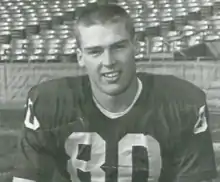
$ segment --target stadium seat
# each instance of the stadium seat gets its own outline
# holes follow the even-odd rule
[[[186,11],[178,11],[178,9],[175,15],[174,22],[175,29],[180,29],[188,23],[187,15],[188,15]]]
[[[11,51],[11,55],[10,60],[12,62],[18,62],[22,63],[20,62],[27,63],[28,61],[28,52],[26,48],[19,48],[21,49],[16,49]]]
[[[174,31],[170,31],[167,36],[167,41],[169,42],[168,46],[169,44],[169,48],[168,48],[170,52],[181,51],[179,50],[183,49],[187,48],[187,44],[186,39],[182,38],[180,34],[180,32]]]
[[[39,34],[40,30],[40,25],[37,18],[35,17],[31,18],[29,18],[26,22],[26,35],[28,36],[32,35]]]
[[[213,14],[218,14],[220,10],[220,1],[218,0],[214,0],[213,9]]]
[[[11,33],[12,39],[25,39],[26,37],[26,32],[25,27],[23,22],[17,22],[13,24],[12,23]]]
[[[62,47],[61,44],[62,43],[61,39],[57,38],[49,38],[47,39],[46,39],[44,43],[44,46],[47,50],[47,48],[52,49],[60,49]]]
[[[27,48],[29,44],[29,40],[25,39],[13,39],[10,43],[11,47],[13,51],[17,49],[24,49],[22,48],[26,49]]]
[[[147,45],[145,40],[141,41],[138,41],[138,52],[135,57],[136,60],[144,60],[142,59],[147,57]]]
[[[44,16],[39,18],[40,31],[42,31],[47,30],[52,28],[52,18],[48,15],[44,15]]]
[[[159,21],[150,21],[152,22],[148,22],[146,28],[146,36],[151,37],[159,36],[160,34],[160,25]]]
[[[206,18],[212,16],[213,14],[213,2],[209,1],[208,2],[204,2],[201,6],[201,16],[202,18]]]
[[[0,62],[9,62],[10,60],[10,45],[8,44],[0,44]]]
[[[32,37],[29,37],[29,43],[28,48],[33,49],[31,48],[36,49],[43,49],[44,48],[44,44],[45,40],[41,37],[37,36],[39,37],[30,36]]]
[[[76,15],[75,12],[76,10],[73,5],[69,6],[63,8],[64,14],[64,21],[70,21],[74,20]]]
[[[86,5],[94,5],[106,3],[105,1],[95,0],[44,0],[1,0],[0,5],[0,44],[7,44],[11,45],[14,39],[21,39],[30,41],[29,45],[32,51],[30,60],[42,60],[42,55],[47,53],[44,51],[39,51],[42,52],[38,55],[34,53],[36,48],[36,52],[40,49],[46,49],[45,47],[49,39],[59,39],[65,47],[65,49],[58,51],[59,56],[62,57],[65,62],[72,59],[71,56],[76,52],[76,42],[72,42],[72,46],[66,41],[74,38],[74,22],[76,17]],[[146,43],[144,40],[149,38],[153,46],[153,52],[166,52],[168,48],[163,48],[159,47],[161,40],[169,44],[170,32],[181,32],[181,34],[179,42],[175,42],[175,44],[185,47],[194,45],[202,41],[209,41],[204,37],[213,33],[213,35],[220,35],[220,17],[219,19],[220,4],[220,0],[177,0],[173,1],[169,0],[151,0],[147,1],[139,0],[135,1],[131,0],[113,0],[109,3],[116,3],[125,9],[131,16],[133,20],[138,39]],[[58,48],[61,44],[54,44],[53,48]],[[192,24],[195,29],[188,29]],[[172,52],[174,50],[168,49]]]
[[[160,36],[156,37],[153,37],[150,42],[149,46],[150,50],[150,53],[159,53],[163,52],[163,42],[164,38],[162,37],[158,37]]]
[[[3,44],[9,44],[11,40],[11,35],[10,31],[6,30],[0,30],[0,45]]]
[[[74,48],[63,48],[65,49],[61,50],[60,60],[65,63],[76,62],[76,52]]]
[[[52,62],[57,63],[55,62],[60,62],[59,55],[59,49],[51,48],[45,50],[44,59],[46,62]]]
[[[44,62],[45,62],[44,57],[44,55],[45,53],[43,48],[32,48],[34,49],[29,49],[28,54],[28,62],[34,62],[32,63],[39,62],[37,63]]]
[[[188,20],[191,21],[196,21],[201,20],[201,12],[199,7],[189,7],[188,12]]]
[[[161,28],[160,32],[161,30],[160,34],[164,36],[166,36],[168,32],[173,30],[174,28],[174,21],[173,17],[170,16],[170,14],[166,14],[169,16],[166,16],[166,15],[161,18],[161,27],[159,28]]]
[[[216,32],[218,35],[220,31],[220,16],[216,15],[217,16],[212,16],[210,20],[210,23],[214,32]]]
[[[211,26],[210,25],[210,21],[203,20],[198,22],[197,21],[196,28],[197,26],[197,31],[201,31],[205,33],[206,33],[210,30]]]

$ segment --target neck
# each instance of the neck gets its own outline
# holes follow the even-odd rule
[[[138,81],[136,76],[135,76],[131,83],[131,84],[127,90],[121,94],[113,96],[108,95],[102,92],[98,89],[97,88],[95,92],[93,88],[93,94],[99,104],[104,108],[110,112],[116,113],[117,112],[121,112],[127,109],[132,103],[136,95],[138,88]]]

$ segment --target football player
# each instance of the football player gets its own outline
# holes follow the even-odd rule
[[[60,182],[64,181],[69,182],[209,182],[216,177],[216,170],[212,144],[209,128],[209,117],[205,94],[193,84],[170,75],[156,75],[145,73],[136,73],[135,57],[137,44],[131,18],[123,9],[115,5],[102,5],[85,8],[77,20],[76,25],[76,34],[79,48],[77,53],[79,65],[85,68],[87,75],[78,77],[67,77],[45,82],[32,88],[27,96],[26,113],[20,144],[21,153],[18,154],[18,160],[14,172],[13,182]]]

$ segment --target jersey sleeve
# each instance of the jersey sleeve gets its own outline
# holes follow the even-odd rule
[[[55,145],[55,141],[53,137],[53,133],[47,128],[43,122],[48,121],[46,122],[50,123],[52,119],[52,115],[46,107],[48,104],[43,107],[43,100],[39,96],[38,92],[32,89],[28,95],[25,111],[24,123],[23,123],[21,135],[19,138],[18,148],[19,150],[16,158],[15,167],[13,173],[14,178],[19,178],[31,180],[38,182],[48,182],[52,181],[52,177],[54,169],[55,164],[54,163],[54,153],[56,149]]]
[[[195,104],[194,106],[190,105],[184,105],[181,110],[179,115],[182,125],[182,130],[179,136],[175,139],[175,144],[173,148],[172,154],[173,158],[173,173],[177,175],[175,175],[175,182],[198,182],[213,179],[216,177],[216,167],[214,154],[212,140],[209,128],[209,114],[207,105],[204,99],[200,104]]]

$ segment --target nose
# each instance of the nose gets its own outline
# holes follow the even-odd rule
[[[102,64],[107,67],[112,66],[114,65],[116,61],[115,60],[113,54],[112,56],[113,52],[112,54],[110,50],[105,50],[103,56],[102,60]]]

